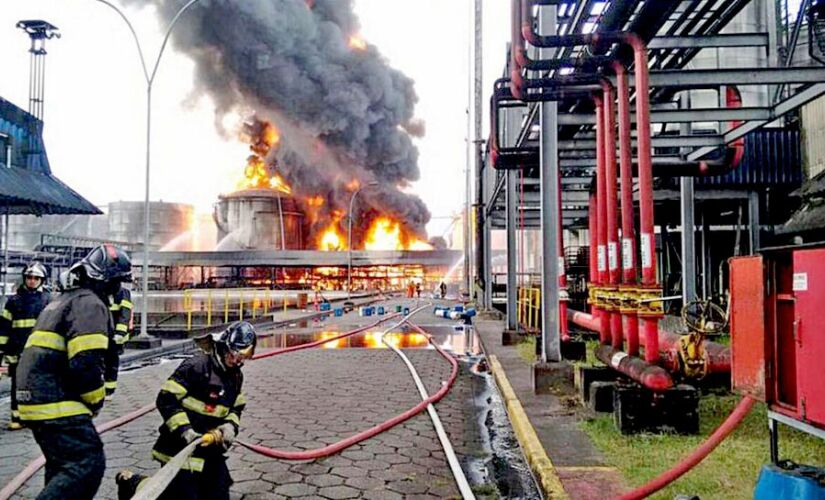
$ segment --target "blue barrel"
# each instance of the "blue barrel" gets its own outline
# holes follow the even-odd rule
[[[403,315],[406,316],[410,314],[410,310],[409,307],[404,307],[403,310]]]
[[[400,304],[395,306],[395,311],[399,313],[402,312],[402,304],[401,306]]]
[[[452,310],[456,312],[463,312],[464,310],[464,306],[462,305],[457,305],[453,306]]]
[[[327,302],[322,302],[320,305],[320,311],[330,311],[331,309],[331,303]]]
[[[341,308],[338,308],[334,309],[334,316],[337,317],[342,317],[343,315],[343,309]]]
[[[364,310],[364,315],[367,316],[372,316],[374,311],[374,308],[370,307],[365,307]]]
[[[477,314],[476,309],[472,308],[470,308],[465,311],[466,316],[471,317],[475,316]]]
[[[385,308],[382,306],[378,306],[377,309],[377,315],[382,316],[385,314]]]
[[[796,499],[817,500],[825,500],[825,487],[822,482],[825,477],[825,470],[810,466],[793,464],[793,467],[783,468],[776,465],[765,465],[761,470],[753,496],[754,500]]]

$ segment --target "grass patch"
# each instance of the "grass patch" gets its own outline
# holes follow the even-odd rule
[[[679,461],[700,444],[728,416],[740,398],[736,395],[705,395],[700,401],[700,436],[688,436],[645,434],[634,436],[622,436],[614,427],[611,415],[598,417],[579,424],[604,455],[607,461],[621,471],[629,485],[633,487],[642,485]],[[769,462],[769,439],[765,404],[757,404],[754,409],[736,430],[700,464],[677,481],[650,498],[659,499],[670,499],[679,494],[699,495],[703,499],[751,499],[761,466]],[[781,425],[780,434],[780,450],[781,458],[812,465],[825,466],[825,442]]]
[[[520,342],[516,346],[519,356],[528,364],[533,364],[536,360],[536,356],[535,352],[536,346],[536,336],[531,335],[526,337]]]

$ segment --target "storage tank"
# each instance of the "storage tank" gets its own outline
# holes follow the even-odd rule
[[[278,249],[299,250],[303,248],[303,214],[293,198],[281,192],[269,189],[248,189],[220,196],[215,208],[214,215],[218,230],[218,244],[217,249],[226,251],[252,249],[261,250]],[[284,234],[283,241],[280,234],[282,226]],[[283,212],[283,223],[280,219]]]
[[[15,251],[31,251],[41,243],[41,236],[49,234],[70,237],[93,238],[106,238],[107,228],[107,215],[46,215],[42,216],[28,215],[10,215],[9,220],[9,249]]]
[[[159,249],[181,234],[189,230],[194,218],[194,206],[186,204],[160,202],[150,202],[149,248],[153,250]],[[108,224],[109,230],[108,239],[132,243],[142,243],[144,231],[144,201],[118,201],[109,204]]]

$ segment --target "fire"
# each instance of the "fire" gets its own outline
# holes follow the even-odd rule
[[[247,164],[244,169],[244,176],[237,184],[236,189],[240,190],[247,189],[272,189],[287,194],[291,194],[292,189],[279,174],[275,173],[270,174],[266,161],[269,152],[279,146],[281,138],[276,126],[268,122],[257,122],[253,124],[248,124],[249,135],[247,139],[250,144],[251,155],[247,158]]]
[[[360,188],[360,182],[358,179],[354,179],[345,185],[348,191],[354,192],[355,191]]]
[[[361,37],[361,36],[357,34],[352,34],[349,38],[348,44],[350,48],[355,50],[362,51],[367,50],[367,44],[366,40]]]
[[[427,243],[405,234],[400,223],[389,218],[383,216],[375,219],[368,230],[365,242],[365,250],[432,250],[432,246]]]
[[[331,224],[322,234],[320,240],[320,249],[324,251],[339,251],[346,250],[347,248],[343,237],[339,234],[337,224]]]

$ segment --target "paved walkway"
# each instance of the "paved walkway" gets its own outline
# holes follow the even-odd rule
[[[574,499],[600,499],[617,497],[625,488],[621,475],[615,468],[607,466],[601,454],[594,446],[587,435],[577,425],[586,416],[586,410],[581,408],[571,386],[570,393],[535,395],[532,385],[532,367],[519,354],[516,346],[502,346],[501,339],[504,323],[500,321],[482,320],[476,322],[476,327],[487,354],[496,356],[525,411],[540,441],[551,461],[567,493]]]
[[[243,417],[240,439],[284,450],[302,450],[322,447],[379,423],[417,404],[420,400],[408,370],[392,351],[385,349],[310,349],[250,363],[244,370],[248,407]],[[231,490],[233,498],[253,499],[262,498],[381,498],[457,498],[458,492],[433,426],[425,412],[382,434],[328,458],[303,463],[287,462],[263,457],[236,445],[230,452],[228,462],[235,483]],[[478,419],[477,376],[472,373],[464,362],[453,390],[436,407],[464,468],[491,458],[483,446],[483,419]],[[114,476],[122,468],[151,473],[159,468],[149,457],[162,418],[155,411],[131,423],[103,435],[108,468],[98,498],[116,498]],[[119,390],[97,420],[102,423],[153,401],[160,386],[179,363],[173,360],[121,374]],[[40,453],[28,431],[8,432],[0,429],[0,485],[5,483]],[[418,370],[430,394],[435,393],[450,373],[450,365],[431,349],[404,350]],[[34,498],[43,484],[42,471],[18,492],[20,498]],[[431,312],[424,311],[420,322],[434,323]],[[0,408],[0,423],[8,420],[8,407]],[[368,321],[372,318],[349,318],[349,322]]]

